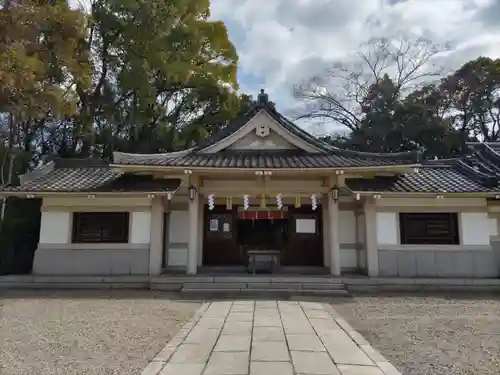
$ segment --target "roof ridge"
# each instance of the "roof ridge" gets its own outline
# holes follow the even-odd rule
[[[109,163],[106,159],[100,158],[68,158],[58,157],[53,159],[54,164],[56,169],[63,168],[104,168],[109,167]]]
[[[185,156],[191,153],[197,149],[195,148],[190,148],[188,149],[179,151],[175,151],[166,153],[140,154],[141,153],[129,153],[117,151],[113,151],[113,163],[119,164],[124,160],[131,157],[136,158],[142,160],[159,157],[172,158]]]
[[[371,157],[375,157],[385,159],[385,158],[390,159],[394,159],[398,160],[400,159],[404,159],[404,157],[415,157],[415,163],[420,162],[421,158],[421,151],[407,151],[395,153],[379,153],[360,151],[343,149],[336,147],[330,152],[340,153],[348,155],[356,156]]]

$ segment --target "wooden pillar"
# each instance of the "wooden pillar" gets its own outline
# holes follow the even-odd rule
[[[377,229],[376,216],[375,205],[371,200],[367,200],[364,205],[365,231],[365,242],[366,256],[368,276],[372,276],[375,277],[379,275],[378,248],[377,243]]]
[[[162,270],[163,246],[164,214],[164,197],[155,197],[152,201],[151,212],[150,235],[150,246],[149,269],[149,275],[160,275]]]
[[[198,227],[198,253],[197,264],[200,268],[203,264],[203,238],[205,229],[204,218],[204,208],[205,202],[202,196],[199,199]]]
[[[339,221],[340,217],[339,206],[338,201],[333,200],[332,192],[330,191],[328,195],[328,201],[327,205],[329,225],[329,239],[328,243],[330,250],[330,274],[334,276],[340,276],[341,272],[340,261]]]
[[[331,198],[327,195],[323,195],[322,200],[322,213],[323,235],[323,259],[324,267],[329,267],[330,263],[330,249],[329,245],[330,225],[329,217],[328,212],[328,200]]]
[[[198,226],[199,218],[199,206],[200,208],[199,199],[199,195],[200,194],[196,193],[194,199],[189,199],[188,204],[188,216],[189,220],[188,227],[188,231],[189,235],[188,240],[188,246],[187,259],[186,274],[196,274],[198,265],[198,242],[199,230]],[[193,177],[192,184],[198,189],[197,182]]]

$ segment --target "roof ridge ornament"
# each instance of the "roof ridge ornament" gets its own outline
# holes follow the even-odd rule
[[[266,94],[264,89],[262,89],[261,88],[260,93],[258,96],[257,102],[260,104],[269,104],[269,97],[267,93]]]

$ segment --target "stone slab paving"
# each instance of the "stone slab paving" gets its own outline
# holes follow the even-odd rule
[[[286,301],[261,301],[234,301],[208,302],[202,305],[195,315],[165,347],[144,370],[142,375],[319,375],[401,375],[399,371],[392,365],[340,316],[330,305],[312,302]]]

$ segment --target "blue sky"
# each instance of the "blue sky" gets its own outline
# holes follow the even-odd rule
[[[333,62],[351,55],[360,44],[375,36],[390,36],[400,33],[429,38],[437,44],[447,46],[448,50],[438,56],[439,63],[445,71],[450,71],[465,62],[482,55],[500,58],[500,0],[211,0],[212,19],[223,20],[228,28],[230,39],[236,46],[240,58],[239,79],[241,90],[255,95],[260,88],[265,88],[282,111],[298,105],[292,94],[292,89],[295,84],[321,72]]]

